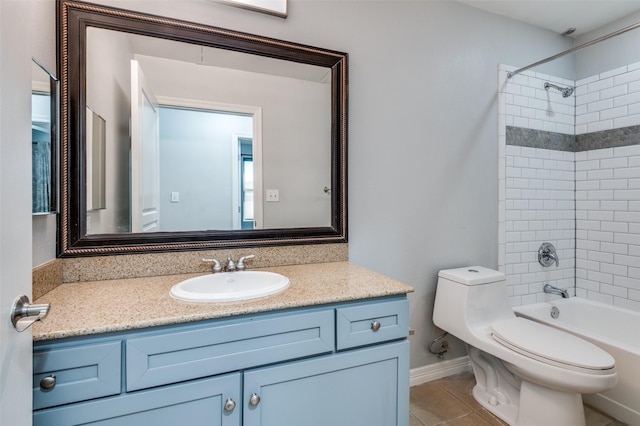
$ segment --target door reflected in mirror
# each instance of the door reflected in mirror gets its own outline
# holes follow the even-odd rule
[[[34,59],[32,63],[32,214],[46,214],[55,213],[57,209],[56,184],[57,163],[56,159],[57,147],[57,87],[58,81],[51,73]]]

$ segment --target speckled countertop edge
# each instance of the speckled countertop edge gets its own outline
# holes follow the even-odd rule
[[[209,303],[184,302],[171,297],[168,292],[173,285],[185,279],[203,274],[199,273],[63,284],[37,299],[34,303],[51,303],[51,310],[48,316],[33,326],[33,341],[41,341],[122,331],[279,310],[405,294],[415,291],[412,287],[349,262],[334,262],[314,264],[264,268],[288,277],[291,285],[285,291],[268,297],[237,302]]]

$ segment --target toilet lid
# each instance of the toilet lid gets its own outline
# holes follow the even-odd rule
[[[595,345],[578,337],[557,329],[537,323],[533,321],[518,317],[514,317],[507,320],[497,322],[491,325],[491,334],[494,340],[507,347],[519,353],[546,363],[574,369],[601,370],[609,370],[615,367],[615,360],[611,355]]]

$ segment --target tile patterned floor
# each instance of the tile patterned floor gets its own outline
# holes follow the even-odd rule
[[[438,425],[457,426],[503,426],[508,425],[491,414],[476,402],[471,394],[475,381],[473,374],[469,372],[418,385],[411,388],[410,393],[410,426],[434,426]],[[619,422],[597,411],[585,406],[585,412],[587,426],[624,426],[624,423]]]

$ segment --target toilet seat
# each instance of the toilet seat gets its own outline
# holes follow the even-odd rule
[[[533,321],[518,317],[514,317],[509,319],[496,322],[491,325],[491,335],[494,340],[504,346],[527,357],[549,364],[589,374],[609,374],[615,366],[615,360],[611,355],[595,345],[578,337],[554,328],[537,323]]]

